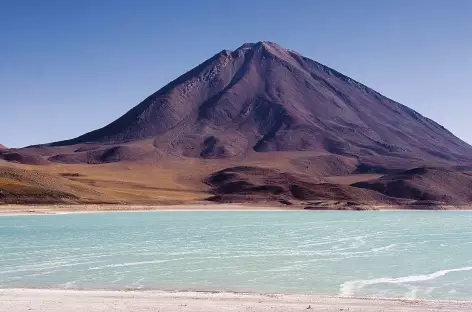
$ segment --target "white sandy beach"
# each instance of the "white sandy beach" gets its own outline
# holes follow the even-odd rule
[[[106,291],[43,290],[23,289],[0,289],[0,312],[17,312],[30,311],[53,312],[145,312],[174,312],[197,311],[215,312],[228,311],[257,311],[266,312],[309,311],[337,312],[342,311],[358,312],[362,311],[367,312],[437,311],[448,312],[472,311],[472,302],[448,301],[437,301],[374,299],[362,299],[329,297],[305,295],[274,295],[190,292]]]
[[[242,211],[269,211],[292,210],[298,210],[302,208],[296,208],[285,206],[280,206],[241,204],[214,204],[202,203],[199,204],[165,205],[0,205],[0,215],[17,215],[52,214],[85,213],[112,212],[133,212],[156,211]]]
[[[111,205],[99,204],[88,204],[70,205],[66,204],[46,205],[24,205],[20,204],[16,205],[0,205],[0,216],[11,215],[59,214],[80,213],[117,212],[133,212],[156,211],[286,211],[303,210],[304,205],[299,205],[289,206],[272,203],[261,204],[263,203],[238,203],[219,204],[204,202],[200,203],[169,205],[135,205],[115,204]],[[413,211],[432,210],[427,207],[422,209],[404,207],[388,205],[363,205],[364,210],[375,211]],[[472,210],[472,205],[465,206],[443,206],[436,210],[459,211]],[[338,211],[338,207],[333,207],[327,210]],[[323,211],[328,209],[321,208],[319,210]]]

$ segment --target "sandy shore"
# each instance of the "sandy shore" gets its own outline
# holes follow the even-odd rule
[[[117,212],[138,211],[200,211],[211,210],[215,211],[222,210],[231,211],[229,210],[248,211],[253,210],[278,211],[283,210],[287,211],[300,210],[304,210],[305,205],[294,205],[290,206],[274,203],[270,204],[252,203],[230,204],[215,204],[205,202],[201,203],[170,205],[136,205],[114,204],[89,204],[67,205],[62,204],[56,205],[0,205],[0,215],[44,214],[84,213],[89,212],[102,212],[113,211]],[[364,205],[361,210],[389,211],[410,210],[440,210],[457,211],[472,210],[472,206],[444,206],[433,209],[430,207],[425,207],[421,208],[417,206],[410,207],[406,206],[378,205]],[[326,205],[311,210],[321,210],[319,211],[330,210],[335,211],[344,210],[337,206],[327,206]],[[351,211],[357,209],[347,209]]]
[[[375,299],[363,299],[328,297],[301,295],[269,295],[222,293],[172,292],[81,291],[57,290],[0,289],[0,312],[21,312],[25,311],[58,312],[110,312],[114,311],[129,312],[174,312],[197,311],[213,312],[230,311],[256,311],[266,312],[312,311],[337,312],[341,311],[358,312],[369,312],[436,311],[449,312],[472,311],[472,302],[448,301],[434,301]]]
[[[193,211],[198,210],[266,210],[292,210],[303,209],[299,207],[279,206],[243,204],[211,204],[203,203],[201,204],[169,205],[0,205],[0,215],[4,214],[50,214],[73,213],[120,211],[124,212],[131,211],[182,211],[189,210]]]

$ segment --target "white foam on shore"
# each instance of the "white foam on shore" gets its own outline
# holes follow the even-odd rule
[[[414,275],[402,277],[394,278],[389,277],[366,280],[362,280],[348,281],[344,283],[340,286],[340,296],[347,297],[351,297],[356,296],[358,291],[369,285],[384,284],[401,284],[408,283],[419,282],[437,279],[450,273],[468,271],[472,271],[472,267],[463,267],[454,269],[440,270],[430,274],[418,275]]]

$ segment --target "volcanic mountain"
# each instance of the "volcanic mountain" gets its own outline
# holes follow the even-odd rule
[[[68,179],[98,193],[58,189],[56,182],[50,187],[29,181],[19,185],[19,178],[0,181],[0,202],[15,202],[29,194],[37,194],[38,187],[50,190],[57,200],[62,200],[61,194],[68,194],[63,201],[92,202],[99,201],[133,203],[177,202],[204,199],[223,202],[245,202],[264,201],[290,204],[294,201],[312,207],[319,207],[321,201],[349,209],[360,203],[408,204],[429,201],[445,204],[466,203],[472,200],[472,186],[468,172],[472,167],[472,147],[432,120],[407,107],[328,67],[272,42],[262,41],[243,45],[234,51],[223,50],[154,93],[117,120],[102,128],[69,140],[18,149],[0,151],[5,168],[0,168],[9,177],[13,171],[19,177],[28,176],[18,167],[22,164],[39,165],[41,181],[62,181]],[[2,191],[2,183],[11,188]],[[442,176],[447,177],[447,183],[442,182]],[[11,191],[21,187],[21,192]]]
[[[417,160],[430,163],[454,163],[472,160],[472,147],[459,139],[443,127],[413,110],[387,98],[364,85],[330,68],[274,43],[262,41],[243,45],[234,51],[224,50],[157,91],[117,120],[102,128],[73,139],[46,145],[51,147],[87,144],[88,148],[77,148],[73,155],[58,155],[50,160],[64,162],[73,161],[86,162],[97,157],[105,161],[114,161],[138,152],[126,147],[129,142],[151,138],[158,153],[201,158],[220,158],[246,155],[253,152],[287,151],[291,152],[306,151],[343,155],[363,159],[382,157]],[[113,147],[102,151],[104,145]],[[150,153],[142,152],[143,158]],[[82,153],[84,157],[78,157],[77,153]]]

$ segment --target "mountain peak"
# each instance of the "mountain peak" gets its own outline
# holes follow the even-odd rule
[[[253,48],[265,45],[268,46],[273,45],[277,45],[276,43],[268,41],[265,41],[261,40],[263,41],[253,42],[248,42],[241,45],[238,49],[243,48]]]
[[[251,43],[245,43],[235,50],[234,52],[242,51],[247,50],[251,50],[255,51],[260,50],[265,50],[270,52],[274,50],[287,51],[289,50],[285,48],[284,48],[276,43],[275,42],[267,41],[257,41],[259,42]]]

